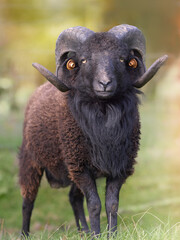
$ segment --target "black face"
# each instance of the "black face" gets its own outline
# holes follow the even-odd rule
[[[144,67],[141,55],[137,52],[127,48],[126,44],[121,42],[110,33],[96,33],[93,35],[84,42],[78,52],[67,52],[61,56],[60,61],[60,66],[57,70],[58,77],[62,75],[63,82],[72,88],[87,94],[92,97],[96,97],[100,99],[106,99],[115,98],[119,96],[130,88],[133,88],[133,84],[135,80],[141,76],[144,71]]]

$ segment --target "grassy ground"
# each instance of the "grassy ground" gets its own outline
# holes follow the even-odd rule
[[[145,102],[141,107],[142,131],[141,149],[138,156],[135,174],[127,180],[120,193],[120,202],[118,222],[118,234],[117,239],[150,239],[159,239],[176,240],[180,239],[180,162],[179,158],[180,154],[179,142],[180,130],[176,121],[180,115],[178,112],[171,112],[171,108],[166,108],[163,104],[158,101],[149,103]],[[13,114],[10,116],[0,118],[0,239],[17,239],[21,228],[21,198],[18,183],[18,164],[16,158],[21,141],[22,118],[22,114]],[[31,227],[32,239],[82,239],[81,235],[77,233],[72,211],[68,199],[68,194],[69,188],[57,190],[51,189],[45,179],[43,179],[33,213]],[[106,217],[104,205],[105,181],[101,178],[98,182],[98,189],[102,202],[101,222],[103,234],[102,235],[102,240],[106,234]],[[85,236],[83,239],[90,239],[90,236]]]

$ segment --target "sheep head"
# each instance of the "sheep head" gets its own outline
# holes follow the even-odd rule
[[[121,92],[125,91],[129,88],[141,88],[152,78],[167,59],[167,54],[155,61],[147,71],[145,65],[145,39],[142,33],[137,27],[124,24],[115,27],[106,32],[100,33],[96,33],[84,27],[78,27],[70,28],[62,32],[57,39],[55,52],[56,56],[56,76],[39,64],[35,63],[33,65],[39,72],[59,90],[64,92],[73,89],[81,91],[88,91],[89,94],[97,97],[107,99],[116,96]]]

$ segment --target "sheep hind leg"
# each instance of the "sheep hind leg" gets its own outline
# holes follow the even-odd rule
[[[22,237],[26,238],[25,239],[29,236],[30,226],[30,222],[35,200],[37,195],[38,190],[43,173],[43,170],[38,168],[39,169],[32,167],[27,167],[29,168],[24,168],[24,172],[20,170],[20,177],[21,193],[23,197],[22,212],[23,221],[22,222]],[[27,173],[26,171],[27,169]]]
[[[79,231],[89,232],[89,229],[86,220],[84,212],[83,204],[84,196],[82,192],[77,187],[74,183],[71,187],[71,189],[69,195],[69,199],[72,206],[75,217],[77,227]],[[81,221],[81,225],[80,227],[80,223]]]

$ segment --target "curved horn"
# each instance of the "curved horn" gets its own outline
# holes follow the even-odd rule
[[[63,92],[70,90],[70,88],[65,85],[61,80],[61,76],[58,76],[58,72],[60,65],[60,58],[64,53],[69,52],[71,51],[76,52],[78,51],[81,45],[88,37],[94,33],[94,32],[84,27],[75,27],[64,30],[61,34],[60,34],[56,42],[56,47],[55,51],[56,59],[56,68],[57,76],[56,76],[44,67],[41,65],[37,63],[33,63],[32,65],[50,82],[58,89]]]
[[[44,67],[41,65],[37,63],[33,63],[32,66],[38,70],[46,79],[50,82],[58,89],[63,92],[65,92],[69,90],[71,90],[63,83],[52,73]]]
[[[146,45],[144,36],[140,30],[137,27],[125,24],[121,24],[123,25],[116,26],[109,30],[109,32],[113,33],[116,37],[120,39],[126,43],[130,49],[130,50],[134,50],[138,51],[141,55],[143,60],[144,65],[144,69],[142,69],[142,71],[143,75],[133,84],[135,86],[133,87],[139,88],[143,87],[148,81],[150,81],[160,68],[165,62],[169,56],[165,55],[155,61],[147,71],[146,72],[145,61]]]
[[[63,54],[63,53],[71,51],[76,52],[78,51],[81,46],[81,45],[87,38],[93,34],[94,34],[94,32],[87,28],[78,26],[77,27],[73,27],[65,30],[60,34],[56,42],[56,48],[55,52],[56,58],[56,64],[59,65],[59,62],[60,58]]]
[[[160,68],[166,61],[169,58],[167,57],[169,56],[165,55],[161,57],[154,62],[151,66],[134,84],[134,85],[136,88],[140,88],[144,86],[148,81],[150,81]]]
[[[145,68],[145,61],[146,47],[146,43],[145,38],[143,34],[137,27],[131,25],[125,24],[120,25],[116,26],[109,30],[109,32],[114,34],[117,38],[125,42],[128,46],[130,50],[135,50],[139,52],[142,57],[144,65]]]
[[[94,32],[84,27],[76,26],[78,27],[73,27],[65,30],[60,34],[56,42],[55,57],[56,55],[56,74],[59,79],[61,79],[62,75],[61,66],[62,66],[61,57],[66,53],[73,52],[77,53],[79,50],[82,44],[87,38],[93,34],[94,34]]]

